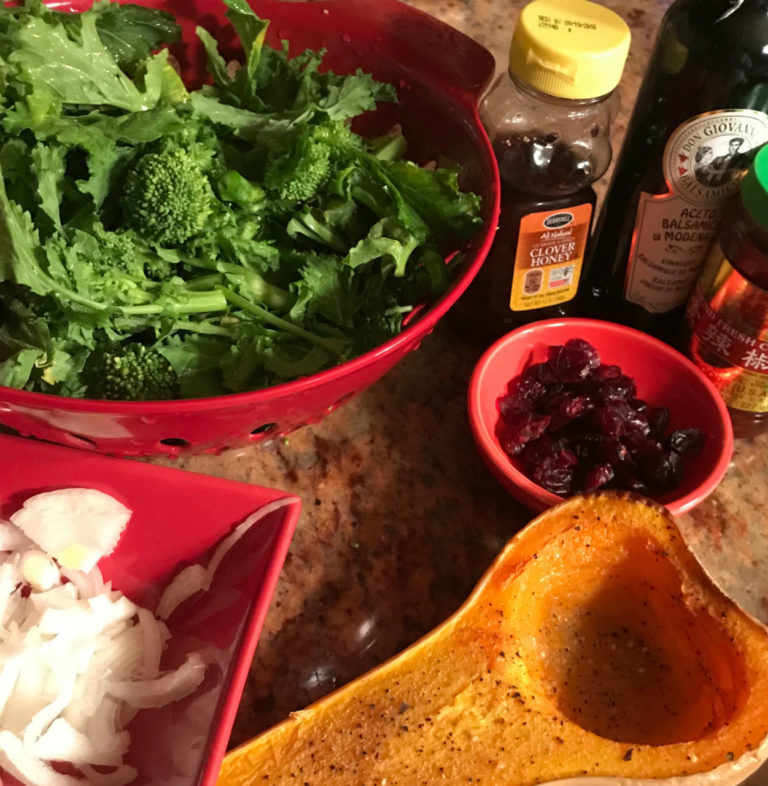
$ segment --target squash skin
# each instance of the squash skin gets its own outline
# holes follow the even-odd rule
[[[225,756],[218,786],[293,784],[306,786],[414,786],[421,784],[497,784],[524,786],[570,778],[569,786],[639,786],[639,779],[669,779],[665,786],[739,783],[768,756],[768,633],[716,589],[685,545],[671,517],[661,506],[630,494],[606,492],[573,498],[541,514],[506,545],[463,606],[440,626],[399,655]]]

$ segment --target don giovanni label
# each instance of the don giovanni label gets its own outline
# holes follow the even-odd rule
[[[668,192],[661,194],[641,193],[625,283],[625,298],[653,313],[662,313],[684,304],[689,297],[716,233],[723,205],[738,189],[741,177],[759,148],[768,141],[768,114],[740,109],[712,112],[697,116],[678,127],[670,137],[665,148],[662,166]]]

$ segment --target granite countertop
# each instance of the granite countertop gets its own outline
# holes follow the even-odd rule
[[[289,490],[303,499],[303,510],[253,664],[230,741],[234,746],[393,655],[435,626],[459,606],[506,541],[533,516],[506,494],[486,470],[473,444],[466,415],[465,396],[470,372],[480,353],[448,324],[441,324],[421,345],[383,379],[317,424],[293,433],[287,438],[212,455],[157,461],[185,469]],[[768,519],[764,513],[768,437],[738,443],[731,468],[717,492],[679,523],[709,572],[750,611],[768,620],[767,585],[759,566],[768,564]],[[412,4],[461,29],[489,48],[503,69],[509,38],[522,0],[413,0]],[[633,29],[633,45],[621,89],[623,107],[614,127],[615,148],[620,144],[649,50],[668,0],[605,0]]]

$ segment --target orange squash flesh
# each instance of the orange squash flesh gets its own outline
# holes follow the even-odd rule
[[[422,784],[503,784],[522,786],[578,776],[611,776],[662,779],[731,768],[729,783],[748,759],[753,769],[768,750],[768,634],[713,586],[685,545],[671,517],[657,505],[628,495],[606,493],[574,498],[541,515],[505,546],[465,604],[448,620],[403,653],[226,755],[218,786],[257,784],[303,786],[416,786]]]

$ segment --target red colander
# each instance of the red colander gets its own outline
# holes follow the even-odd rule
[[[261,390],[208,398],[160,402],[111,402],[68,398],[0,387],[0,422],[24,435],[116,455],[145,455],[214,452],[236,445],[285,434],[305,424],[316,422],[356,393],[375,382],[423,340],[469,285],[489,250],[498,217],[500,186],[492,149],[478,117],[477,102],[496,69],[491,53],[468,37],[436,19],[395,0],[326,0],[322,2],[289,2],[285,0],[258,0],[252,5],[262,18],[270,19],[270,43],[289,39],[292,54],[308,48],[328,50],[325,65],[341,74],[361,69],[397,86],[400,100],[364,117],[358,131],[370,135],[383,133],[399,122],[409,142],[409,157],[422,164],[435,159],[442,165],[457,163],[462,167],[462,186],[483,196],[483,226],[463,250],[465,259],[449,292],[417,316],[400,335],[353,360],[314,375]],[[182,64],[187,84],[199,84],[204,78],[205,56],[193,29],[201,22],[216,35],[225,56],[238,57],[234,31],[226,20],[222,0],[139,0],[142,4],[172,11],[183,26],[183,41],[173,49]],[[49,4],[65,10],[81,11],[90,5],[90,0],[55,0]]]

